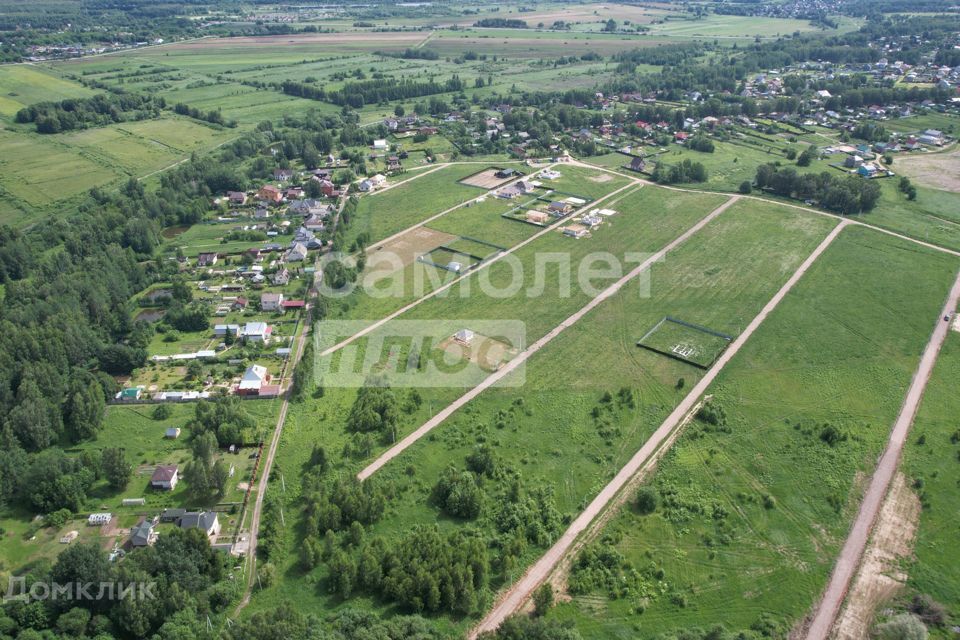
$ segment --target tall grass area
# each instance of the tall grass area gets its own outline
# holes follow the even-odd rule
[[[807,613],[822,591],[864,490],[864,481],[884,446],[906,390],[959,264],[955,258],[920,248],[864,228],[849,227],[841,235],[769,317],[712,386],[715,425],[700,419],[690,424],[647,483],[659,502],[654,512],[643,516],[636,508],[625,508],[603,532],[604,541],[643,575],[623,589],[602,581],[559,606],[552,615],[574,622],[586,638],[649,638],[699,629],[701,634],[719,624],[729,630],[783,638]]]

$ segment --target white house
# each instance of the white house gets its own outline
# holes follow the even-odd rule
[[[270,336],[272,332],[272,328],[265,322],[247,322],[241,333],[243,338],[251,342],[256,342],[265,344],[269,342]]]
[[[238,394],[243,395],[257,395],[263,385],[269,381],[270,377],[265,366],[254,364],[249,366],[243,375],[237,389]]]
[[[261,310],[266,311],[279,311],[282,309],[282,305],[284,298],[282,293],[268,293],[270,292],[261,294],[260,304],[261,302]]]
[[[159,465],[152,475],[150,483],[151,487],[164,490],[173,490],[178,482],[178,469],[177,465]]]

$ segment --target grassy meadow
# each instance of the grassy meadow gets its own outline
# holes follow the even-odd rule
[[[436,523],[443,529],[475,526],[486,532],[492,527],[488,510],[474,523],[447,518],[427,503],[427,496],[438,474],[449,464],[459,464],[477,443],[489,443],[510,473],[522,474],[527,486],[553,486],[557,508],[567,517],[576,514],[639,446],[683,395],[676,382],[682,377],[692,385],[699,376],[699,369],[637,348],[635,343],[644,329],[668,313],[733,332],[743,327],[829,230],[831,221],[804,214],[776,211],[774,206],[749,203],[732,207],[652,269],[649,296],[635,281],[556,339],[527,362],[523,386],[490,388],[380,471],[376,477],[391,487],[386,516],[367,534],[393,537],[419,523]],[[322,399],[295,406],[281,442],[277,466],[288,478],[305,465],[313,445],[319,444],[338,452],[347,438],[341,426],[352,395],[328,388]],[[281,585],[256,595],[251,606],[255,611],[287,600],[305,608],[335,609],[352,605],[390,613],[393,608],[361,596],[344,602],[326,592],[324,567],[305,574],[294,558],[298,542],[297,527],[287,529],[287,546],[291,550]],[[604,393],[629,388],[638,402],[632,407],[616,405],[610,425],[591,418],[591,408],[599,403]],[[411,418],[437,411],[452,395],[449,390],[418,389],[424,402]],[[542,549],[530,547],[517,568],[496,578],[495,588],[514,579]],[[740,247],[763,236],[748,271],[739,264]],[[440,630],[460,633],[470,621],[441,618],[435,621]],[[333,464],[340,473],[351,473],[368,460],[343,459]],[[489,505],[495,503],[498,489],[496,483],[483,485]],[[296,505],[296,492],[288,481],[286,501]],[[574,371],[568,367],[571,361],[580,363]]]
[[[661,583],[614,596],[604,590],[580,594],[550,615],[574,622],[586,638],[645,638],[692,627],[711,628],[718,623],[731,630],[764,629],[783,636],[811,607],[824,585],[857,506],[865,477],[884,443],[958,265],[956,259],[860,228],[847,228],[752,337],[712,386],[713,402],[726,416],[719,429],[699,420],[689,426],[659,466],[649,484],[657,493],[659,504],[651,516],[626,507],[604,530],[604,540],[636,568],[655,566],[663,571]]]

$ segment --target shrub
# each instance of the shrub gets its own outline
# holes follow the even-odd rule
[[[657,495],[654,489],[650,487],[641,487],[637,494],[635,504],[639,513],[646,515],[655,512],[657,505]]]
[[[876,627],[876,637],[880,640],[926,640],[928,633],[927,629],[921,620],[916,615],[905,613],[896,616]]]
[[[548,582],[540,586],[535,592],[533,596],[534,606],[534,611],[536,615],[541,616],[545,614],[554,604],[554,592],[551,584]]]

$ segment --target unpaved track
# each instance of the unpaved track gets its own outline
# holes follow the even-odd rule
[[[800,266],[721,356],[634,456],[601,491],[558,540],[498,601],[494,607],[480,623],[471,631],[469,638],[474,639],[481,633],[495,630],[504,620],[515,612],[529,599],[536,588],[544,582],[574,544],[577,538],[615,497],[634,475],[643,469],[646,463],[690,412],[724,366],[732,359],[753,333],[840,233],[849,222],[841,221]]]
[[[660,260],[670,251],[684,242],[737,201],[738,197],[734,196],[706,216],[682,234],[593,298],[581,308],[480,383],[469,390],[375,460],[358,474],[359,480],[365,480],[405,450],[471,400],[509,374],[565,330],[577,322],[604,301],[614,295],[626,284]]]
[[[895,477],[883,504],[869,543],[831,635],[836,640],[868,640],[872,624],[878,608],[891,600],[904,586],[908,577],[900,563],[911,555],[921,510],[919,498],[913,493],[904,474],[900,471]]]
[[[256,578],[256,557],[259,527],[263,504],[270,474],[289,407],[290,392],[288,387],[284,394],[278,417],[266,455],[260,466],[260,476],[257,482],[255,501],[251,513],[251,519],[249,529],[250,534],[247,555],[247,566],[248,572],[244,594],[234,613],[235,616],[249,603],[252,592],[253,584]],[[301,331],[294,355],[287,366],[291,376],[293,371],[303,354],[308,337],[309,321],[309,308],[304,313],[304,325]]]
[[[862,501],[856,518],[845,542],[831,576],[828,586],[815,610],[813,618],[805,636],[807,640],[827,640],[853,576],[856,572],[881,506],[897,469],[900,456],[926,386],[951,323],[943,321],[943,316],[953,314],[960,299],[960,274],[959,272],[942,310],[938,316],[931,336],[925,348],[885,448]]]

